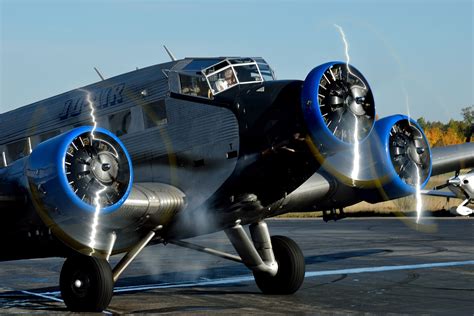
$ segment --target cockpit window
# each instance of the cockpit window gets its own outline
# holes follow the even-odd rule
[[[234,58],[230,59],[227,59],[202,71],[207,79],[213,95],[215,95],[239,84],[247,84],[263,82],[264,80],[259,68],[259,66],[253,59],[247,58]]]
[[[205,74],[203,75],[209,76],[209,75],[220,71],[224,69],[225,68],[229,67],[229,62],[226,60],[223,61],[209,67],[202,71]]]
[[[237,74],[238,79],[240,83],[250,83],[259,82],[263,81],[262,77],[256,64],[246,64],[242,65],[239,65],[235,66],[235,70]]]
[[[213,94],[226,90],[236,85],[237,83],[236,77],[234,71],[229,65],[228,67],[220,70],[214,73],[208,77],[208,80]]]
[[[268,81],[275,80],[275,76],[272,70],[268,65],[269,64],[263,64],[259,63],[258,66],[260,70],[260,72],[264,80],[264,81]]]
[[[187,62],[185,66],[181,65],[174,67],[169,73],[169,81],[170,91],[186,95],[211,99],[216,95],[237,85],[259,83],[266,81],[275,80],[274,73],[266,62],[261,58],[227,58],[217,59],[196,59]]]
[[[180,84],[180,90],[182,94],[209,98],[210,96],[209,92],[209,88],[205,79],[203,76],[194,76],[183,74],[179,74]]]

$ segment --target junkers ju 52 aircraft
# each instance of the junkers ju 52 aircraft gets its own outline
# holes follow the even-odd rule
[[[298,290],[305,278],[304,256],[295,242],[284,236],[271,236],[264,219],[288,212],[323,210],[327,219],[340,219],[343,207],[362,201],[378,202],[412,194],[426,184],[431,175],[474,166],[474,146],[467,144],[430,150],[425,135],[415,121],[405,115],[394,115],[376,120],[374,97],[367,81],[356,68],[343,62],[329,62],[314,68],[304,80],[277,80],[270,66],[261,58],[220,57],[216,58],[185,58],[130,72],[46,99],[0,115],[0,162],[1,261],[55,256],[66,258],[60,274],[60,291],[66,306],[72,311],[102,311],[111,301],[115,281],[146,245],[161,243],[171,243],[241,262],[253,271],[256,283],[264,294],[291,294]],[[225,231],[238,256],[192,244],[182,239],[221,230]],[[111,269],[107,259],[114,254],[124,254],[117,265]],[[249,225],[250,237],[244,229],[244,225]]]

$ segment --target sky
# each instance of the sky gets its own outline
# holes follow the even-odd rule
[[[168,61],[168,57],[162,47],[165,43],[177,58],[215,56],[260,56],[265,58],[276,72],[278,79],[304,79],[311,69],[323,63],[334,60],[345,61],[344,46],[340,35],[334,24],[340,25],[345,31],[349,44],[350,63],[363,73],[373,90],[377,112],[380,117],[400,113],[431,120],[446,122],[450,119],[461,120],[461,108],[474,104],[473,90],[474,56],[473,32],[474,0],[408,0],[254,1],[221,1],[82,0],[0,0],[0,113],[73,89],[98,81],[99,77],[92,68],[97,67],[106,78],[139,68]]]

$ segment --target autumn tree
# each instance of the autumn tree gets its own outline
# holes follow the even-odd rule
[[[466,139],[470,139],[470,137],[474,131],[474,106],[469,106],[461,109],[461,115],[463,116],[463,120],[459,121],[452,119],[446,124],[438,121],[427,121],[422,117],[418,118],[417,122],[424,131],[431,147],[444,146],[463,143]]]

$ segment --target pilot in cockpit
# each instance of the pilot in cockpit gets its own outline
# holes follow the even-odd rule
[[[231,68],[229,68],[225,70],[224,74],[224,78],[221,78],[216,81],[216,88],[219,92],[231,87],[236,84],[236,82],[234,74]]]

